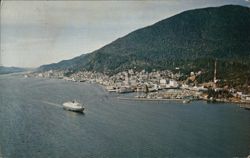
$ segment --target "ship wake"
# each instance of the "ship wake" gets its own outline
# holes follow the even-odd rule
[[[61,107],[63,107],[59,104],[55,103],[46,101],[42,101],[43,103],[54,106]]]

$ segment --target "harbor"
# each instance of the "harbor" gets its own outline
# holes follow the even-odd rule
[[[0,74],[0,158],[250,158],[250,0],[199,0],[129,1],[65,1],[61,0],[23,1],[0,0],[1,5]]]
[[[2,157],[34,157],[38,158],[51,157],[124,157],[132,157],[137,154],[141,157],[151,157],[154,152],[154,156],[163,157],[172,157],[174,152],[174,157],[184,157],[188,155],[191,157],[232,157],[236,156],[241,157],[245,157],[249,155],[250,129],[249,122],[250,118],[249,111],[239,107],[235,104],[213,103],[208,103],[204,101],[192,101],[185,105],[181,100],[177,101],[173,100],[156,101],[156,99],[148,100],[141,98],[131,98],[123,100],[116,97],[132,97],[138,93],[111,93],[107,91],[101,85],[85,82],[69,82],[64,80],[41,78],[25,78],[21,75],[11,76],[0,76],[0,88],[5,90],[0,93],[3,103],[0,107],[0,123],[1,127],[0,134],[0,144]],[[85,115],[73,112],[63,110],[63,103],[71,100],[73,98],[87,106]]]
[[[69,77],[65,76],[65,71],[54,71],[52,70],[40,73],[34,72],[23,75],[26,78],[30,77],[41,78],[58,79],[73,82],[87,83],[91,83],[100,85],[105,88],[107,92],[121,94],[129,93],[133,93],[135,95],[133,97],[137,99],[139,98],[143,100],[157,100],[161,99],[166,100],[170,99],[173,100],[180,100],[178,99],[193,101],[198,100],[202,100],[210,102],[218,102],[229,103],[244,104],[244,108],[248,109],[250,105],[250,93],[245,93],[232,87],[225,86],[221,86],[218,78],[217,80],[216,61],[215,63],[214,76],[213,80],[209,82],[199,83],[195,80],[202,75],[202,71],[194,72],[190,72],[190,74],[185,76],[180,71],[177,67],[175,72],[167,70],[148,72],[144,70],[140,71],[136,71],[132,69],[126,71],[120,72],[111,76],[103,74],[104,73],[85,71],[80,71],[76,73],[72,73]]]

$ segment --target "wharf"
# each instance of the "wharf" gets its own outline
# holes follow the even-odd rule
[[[118,99],[123,100],[129,100],[144,101],[183,101],[183,99],[170,99],[156,98],[134,98],[130,97],[132,98],[128,97],[117,97]]]

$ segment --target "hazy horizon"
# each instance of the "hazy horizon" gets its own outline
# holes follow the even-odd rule
[[[84,1],[38,1],[34,2],[30,1],[1,1],[1,44],[0,65],[22,67],[37,67],[44,64],[48,64],[72,58],[82,54],[89,53],[133,31],[155,23],[159,21],[177,14],[184,11],[198,8],[213,7],[231,4],[246,6],[250,7],[249,0],[222,0],[218,2],[217,0],[208,1],[204,0],[200,1],[191,0],[187,1],[182,0],[174,1],[171,0],[167,1],[112,1],[104,2],[96,1],[92,2]]]

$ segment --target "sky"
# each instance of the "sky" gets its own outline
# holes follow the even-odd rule
[[[220,6],[228,4],[236,4],[250,7],[250,0],[176,0],[154,1],[65,1],[11,1],[3,0],[1,3],[1,40],[0,65],[6,66],[27,67],[37,67],[44,64],[48,64],[58,62],[62,60],[73,58],[82,54],[89,53],[133,31],[146,26],[151,25],[159,21],[177,14],[184,11],[197,8],[211,7]]]

